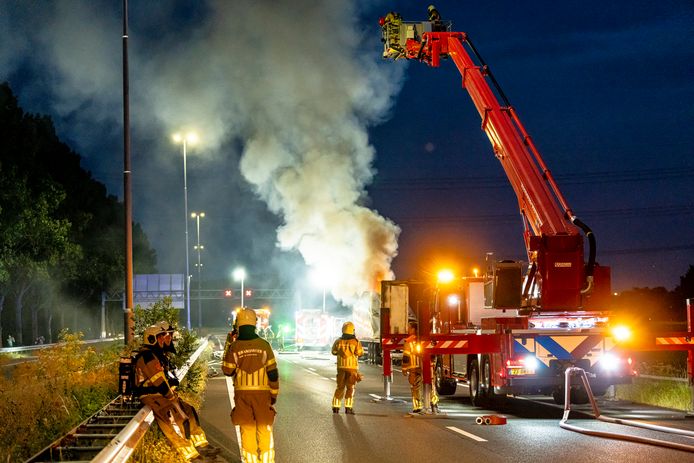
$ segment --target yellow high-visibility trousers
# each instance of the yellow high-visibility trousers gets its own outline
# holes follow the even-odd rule
[[[273,431],[272,427],[276,413],[271,404],[271,395],[269,391],[253,391],[235,390],[235,406],[231,414],[232,424],[240,426],[241,442],[241,451],[244,456],[244,460],[248,463],[260,462],[265,463],[274,463],[275,458]]]
[[[336,378],[337,386],[333,397],[332,406],[335,408],[340,408],[344,396],[345,402],[345,408],[353,408],[353,399],[355,391],[355,387],[357,380],[357,374],[356,370],[342,369],[338,369]]]

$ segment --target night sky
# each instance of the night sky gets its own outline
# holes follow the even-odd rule
[[[434,70],[419,62],[383,62],[378,18],[395,9],[407,20],[424,20],[428,3],[407,1],[130,1],[130,68],[134,219],[141,224],[157,251],[160,273],[184,273],[183,166],[181,148],[170,141],[172,132],[193,127],[204,142],[188,150],[189,211],[206,211],[201,226],[205,278],[228,279],[233,266],[246,265],[249,286],[290,288],[302,284],[306,261],[323,272],[334,263],[340,283],[333,292],[342,299],[388,271],[389,262],[397,278],[422,278],[444,263],[467,275],[491,251],[498,259],[525,259],[521,222],[515,196],[480,126],[480,120],[451,61]],[[694,187],[690,179],[694,171],[694,5],[691,1],[475,2],[436,2],[443,18],[453,20],[453,30],[467,32],[513,104],[576,215],[596,232],[599,263],[611,266],[614,290],[662,286],[672,290],[694,260]],[[60,138],[83,156],[83,165],[114,194],[122,196],[121,1],[0,1],[0,80],[8,80],[25,111],[51,115]],[[356,227],[375,248],[364,252],[353,242]],[[188,228],[191,248],[197,237],[193,220]]]

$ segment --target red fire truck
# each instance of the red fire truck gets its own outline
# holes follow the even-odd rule
[[[401,346],[407,332],[408,313],[416,313],[424,362],[425,401],[430,390],[433,372],[439,394],[452,394],[460,383],[469,386],[472,403],[477,404],[510,394],[552,393],[557,401],[563,400],[563,373],[569,365],[582,367],[591,377],[591,386],[596,394],[604,393],[609,385],[629,381],[633,373],[631,362],[619,344],[630,334],[627,328],[612,326],[610,318],[610,269],[596,263],[596,242],[592,231],[572,211],[515,110],[466,33],[452,32],[450,22],[441,21],[405,22],[394,12],[380,20],[385,59],[411,59],[438,67],[443,59],[451,59],[461,74],[463,87],[469,94],[482,120],[482,127],[517,197],[523,223],[527,262],[504,261],[490,262],[483,277],[460,279],[449,282],[383,281],[381,298],[381,338],[384,361],[384,380],[388,394],[391,371],[390,353]],[[587,395],[577,387],[571,397],[587,400]]]

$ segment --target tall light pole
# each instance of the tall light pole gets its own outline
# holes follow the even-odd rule
[[[195,133],[190,132],[189,134],[183,135],[177,133],[173,135],[174,142],[182,144],[183,157],[184,201],[185,225],[185,247],[186,269],[185,279],[186,301],[186,315],[187,313],[186,325],[187,329],[191,330],[190,309],[190,282],[189,259],[188,219],[188,203],[187,180],[187,143],[194,144],[198,139]]]
[[[234,270],[232,275],[235,281],[240,281],[241,283],[241,308],[245,307],[244,304],[244,281],[246,277],[246,272],[244,268],[240,267]]]
[[[197,243],[194,249],[197,250],[197,254],[198,260],[196,265],[197,269],[198,277],[197,281],[198,293],[198,327],[201,328],[202,327],[201,304],[201,271],[202,267],[201,258],[201,251],[203,248],[200,243],[200,219],[205,217],[205,212],[192,212],[190,216],[196,220],[197,236]]]
[[[317,270],[314,270],[311,275],[311,278],[316,286],[319,286],[322,290],[322,313],[326,313],[326,294],[328,287],[331,283],[332,277],[328,274],[321,272]]]
[[[131,146],[130,129],[129,86],[128,43],[128,0],[123,0],[123,33],[122,37],[123,61],[122,67],[123,75],[123,114],[124,136],[124,197],[125,269],[124,308],[124,339],[126,346],[134,340],[133,263],[132,238],[132,222],[131,161],[130,150]]]

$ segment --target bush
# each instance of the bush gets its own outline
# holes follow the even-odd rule
[[[4,396],[0,404],[0,421],[7,424],[0,429],[0,455],[6,456],[7,462],[25,460],[77,425],[112,400],[117,395],[117,371],[118,349],[114,348],[98,353],[91,347],[86,347],[82,341],[83,333],[70,333],[65,331],[60,334],[60,345],[39,350],[37,361],[22,363],[15,368],[12,378],[0,377],[0,395]]]

